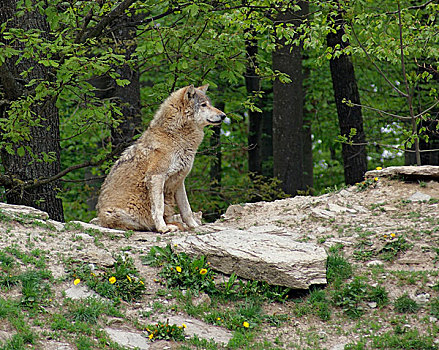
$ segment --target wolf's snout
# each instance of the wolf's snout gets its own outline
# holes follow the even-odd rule
[[[221,118],[221,122],[222,120],[223,122],[226,117],[226,114],[223,113],[218,116]]]

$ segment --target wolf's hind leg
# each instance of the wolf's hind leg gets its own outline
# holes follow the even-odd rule
[[[107,208],[101,212],[99,218],[101,225],[111,228],[116,228],[128,230],[151,230],[153,225],[148,225],[145,221],[135,215],[130,213],[123,209],[117,208]]]

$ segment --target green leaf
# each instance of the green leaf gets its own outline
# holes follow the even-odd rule
[[[17,150],[17,154],[21,157],[23,157],[25,154],[25,150],[23,146],[20,146]]]

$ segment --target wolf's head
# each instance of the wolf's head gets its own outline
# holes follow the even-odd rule
[[[204,85],[197,88],[191,85],[186,88],[183,99],[184,98],[185,102],[192,106],[193,110],[193,116],[194,120],[197,124],[201,126],[212,125],[219,125],[223,121],[226,116],[224,112],[212,106],[210,99],[207,97],[206,92],[208,88],[208,85]]]

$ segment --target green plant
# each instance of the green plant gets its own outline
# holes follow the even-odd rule
[[[96,324],[101,314],[105,314],[118,317],[123,315],[115,309],[110,303],[103,301],[93,297],[90,297],[83,300],[72,302],[67,302],[67,309],[68,307],[67,317],[74,322],[85,322],[91,324]]]
[[[210,267],[209,264],[204,256],[192,259],[187,254],[183,253],[175,254],[169,244],[164,248],[153,246],[147,256],[142,259],[144,263],[154,266],[162,266],[162,270],[159,274],[165,281],[166,285],[169,287],[177,287],[183,289],[190,289],[198,291],[204,291],[212,294],[215,290],[214,278],[215,274]]]
[[[351,283],[344,285],[343,288],[334,290],[332,299],[335,305],[341,307],[348,316],[352,318],[357,318],[363,315],[364,311],[364,307],[363,304],[365,301],[376,302],[378,307],[384,306],[388,301],[388,292],[381,286],[374,287],[365,282],[363,277],[356,276]]]
[[[439,318],[439,297],[435,297],[437,298],[433,298],[430,302],[430,314],[435,317],[438,318]]]
[[[415,313],[419,310],[419,305],[412,299],[406,294],[404,294],[396,299],[394,302],[394,307],[396,312],[401,313]]]
[[[399,253],[403,253],[409,249],[414,245],[410,243],[402,236],[394,237],[390,234],[390,238],[387,237],[383,238],[387,240],[384,246],[380,250],[378,255],[384,260],[389,261],[393,261],[397,257]]]
[[[334,253],[329,255],[327,259],[327,277],[328,283],[333,283],[338,284],[352,276],[353,271],[352,266],[343,256],[338,253]]]
[[[152,341],[163,339],[166,340],[170,340],[181,341],[185,339],[184,328],[186,328],[185,324],[178,326],[174,324],[170,325],[167,320],[166,322],[158,322],[157,324],[153,324],[147,325],[145,329],[148,333],[148,338]]]
[[[131,301],[139,299],[143,294],[145,290],[145,286],[143,281],[134,265],[132,258],[125,256],[117,256],[113,267],[105,269],[99,272],[91,269],[90,265],[82,265],[71,270],[71,275],[79,284],[83,280],[87,285],[87,286],[102,296],[118,302],[120,298],[125,301]]]
[[[367,189],[371,187],[375,187],[378,181],[378,178],[374,178],[372,179],[367,179],[360,183],[358,183],[356,184],[357,188],[357,191],[362,192],[360,191],[364,191]]]
[[[312,289],[308,297],[307,302],[313,314],[319,316],[321,320],[326,321],[331,318],[331,312],[329,306],[329,301],[324,290]]]

